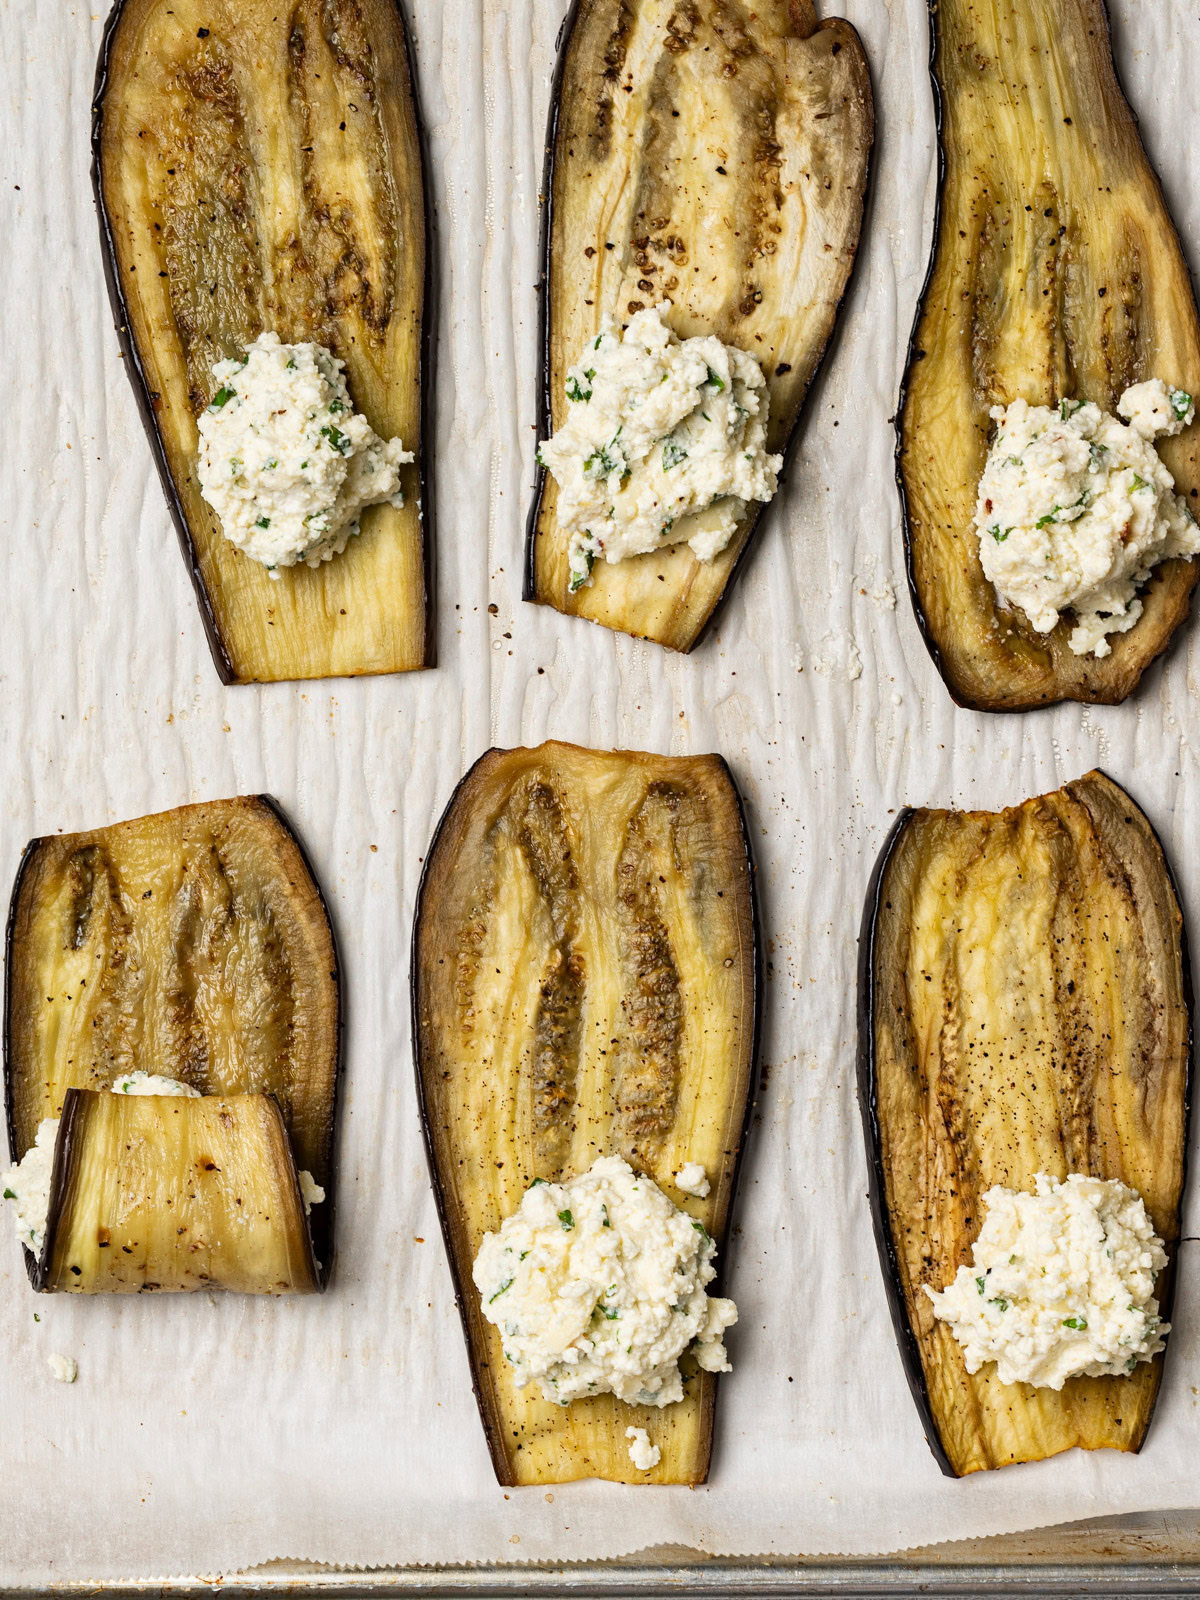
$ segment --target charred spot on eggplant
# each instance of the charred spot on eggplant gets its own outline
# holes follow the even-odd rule
[[[553,1483],[588,1477],[630,1482],[704,1482],[711,1452],[715,1378],[699,1370],[689,1374],[683,1401],[665,1408],[631,1407],[607,1394],[559,1407],[514,1384],[497,1329],[481,1315],[471,1267],[483,1235],[516,1210],[530,1182],[577,1176],[600,1155],[617,1154],[665,1185],[684,1161],[700,1161],[713,1181],[711,1195],[686,1207],[724,1248],[752,1088],[758,1025],[757,937],[747,839],[737,794],[726,766],[716,757],[670,758],[549,743],[534,749],[490,750],[462,780],[437,830],[421,883],[414,933],[412,978],[417,1079],[432,1174],[466,1336],[478,1402],[497,1477],[504,1484]],[[625,1428],[645,1426],[663,1458],[648,1474],[631,1468]]]
[[[13,893],[8,924],[4,1048],[9,1141],[14,1162],[27,1153],[43,1118],[63,1117],[72,1091],[105,1091],[117,1077],[140,1069],[175,1079],[238,1108],[264,1188],[241,1195],[244,1205],[267,1201],[287,1188],[272,1119],[278,1117],[295,1173],[306,1170],[327,1193],[302,1229],[326,1282],[333,1257],[333,1140],[340,1053],[340,983],[329,917],[298,840],[265,796],[198,804],[85,833],[37,838],[26,848]],[[95,1176],[88,1150],[108,1148],[118,1136],[113,1112],[85,1095],[78,1108],[83,1144],[72,1156]],[[218,1102],[178,1099],[161,1102],[180,1152]],[[214,1220],[224,1199],[223,1189],[209,1195]],[[98,1203],[100,1189],[78,1200],[80,1208]],[[180,1176],[163,1168],[163,1193]],[[298,1263],[294,1240],[288,1239],[288,1260]],[[104,1093],[99,1102],[138,1100]]]
[[[956,702],[980,710],[1024,710],[1069,699],[1108,704],[1125,699],[1186,617],[1199,571],[1194,560],[1163,563],[1142,591],[1146,610],[1131,631],[1112,637],[1109,657],[1076,656],[1069,647],[1070,620],[1040,635],[1019,609],[1002,604],[982,571],[972,522],[977,488],[989,448],[990,408],[1019,398],[1053,407],[1065,399],[1090,399],[1112,414],[1126,386],[1156,376],[1194,393],[1200,381],[1200,318],[1179,239],[1115,73],[1104,0],[1068,0],[1057,6],[1008,0],[982,7],[965,0],[942,0],[931,10],[933,80],[939,109],[942,173],[933,256],[914,328],[899,411],[897,461],[910,587],[917,619],[938,668]],[[1200,428],[1158,444],[1179,493],[1190,498],[1200,489]]]
[[[93,172],[107,279],[125,360],[197,594],[217,669],[226,683],[401,672],[432,665],[430,507],[423,407],[428,405],[430,250],[421,140],[408,39],[397,0],[305,0],[279,9],[256,0],[117,0],[105,32],[97,75],[93,123]],[[417,461],[402,470],[403,507],[373,506],[342,554],[312,570],[302,564],[271,574],[224,539],[217,515],[199,493],[197,418],[212,398],[214,362],[236,357],[265,329],[290,342],[319,342],[344,361],[353,402],[383,438],[400,436]]]
[[[201,1289],[278,1295],[319,1291],[320,1279],[298,1183],[295,1160],[279,1106],[270,1094],[211,1095],[198,1098],[134,1096],[71,1088],[66,1093],[57,1145],[46,1236],[34,1281],[38,1289],[77,1293],[177,1292]]]
[[[811,0],[767,0],[750,11],[711,0],[576,0],[560,48],[547,138],[541,299],[542,391],[539,398],[539,437],[546,438],[566,420],[565,375],[610,312],[620,324],[638,310],[669,298],[675,309],[669,321],[681,337],[710,333],[753,354],[763,367],[771,400],[767,450],[786,451],[794,437],[803,400],[829,341],[859,241],[873,131],[869,70],[857,34],[843,19],[818,20]],[[555,483],[540,466],[527,532],[525,598],[682,651],[693,648],[727,587],[763,511],[751,504],[727,548],[706,564],[683,543],[615,564],[596,561],[589,584],[570,592],[568,540],[557,523]]]
[[[921,810],[904,813],[880,856],[868,893],[860,948],[858,1089],[867,1147],[875,1232],[897,1339],[928,1441],[943,1471],[954,1477],[1078,1448],[1139,1450],[1149,1426],[1161,1376],[1162,1354],[1125,1377],[1069,1378],[1062,1391],[999,1383],[993,1364],[970,1376],[953,1333],[936,1319],[924,1286],[942,1290],[969,1258],[982,1223],[982,1194],[994,1184],[1030,1191],[1036,1174],[1078,1172],[1124,1182],[1141,1194],[1170,1259],[1155,1292],[1169,1317],[1185,1168],[1191,1047],[1191,986],[1183,919],[1166,860],[1149,822],[1123,789],[1097,771],[1000,814]]]

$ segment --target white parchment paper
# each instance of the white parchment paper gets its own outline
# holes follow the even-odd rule
[[[845,0],[873,63],[879,126],[873,204],[841,335],[814,393],[799,459],[717,635],[688,660],[519,602],[521,545],[533,451],[538,195],[549,77],[563,0],[414,0],[415,43],[431,151],[440,287],[435,455],[440,669],[390,680],[220,688],[119,356],[103,287],[88,172],[88,112],[101,15],[63,0],[1,0],[0,14],[3,433],[0,443],[0,741],[0,883],[8,884],[28,836],[101,824],[203,798],[264,789],[279,798],[307,842],[337,922],[347,987],[348,1059],[340,1133],[339,1257],[333,1288],[323,1300],[34,1298],[4,1218],[0,1248],[0,1582],[226,1571],[279,1556],[355,1564],[610,1557],[667,1540],[722,1553],[866,1552],[1110,1513],[1195,1505],[1200,1414],[1200,1259],[1188,1243],[1159,1415],[1142,1456],[1074,1456],[956,1483],[942,1479],[924,1443],[893,1341],[870,1229],[853,1079],[854,977],[858,911],[873,856],[901,803],[1009,804],[1101,765],[1132,789],[1164,836],[1192,914],[1200,915],[1197,627],[1125,708],[989,718],[954,709],[922,646],[903,591],[891,421],[907,333],[927,256],[934,159],[924,0]],[[742,1318],[730,1341],[736,1373],[722,1382],[712,1480],[699,1491],[599,1486],[502,1492],[492,1481],[427,1179],[412,1081],[407,994],[409,924],[423,851],[456,779],[486,746],[548,738],[676,752],[721,751],[732,761],[755,827],[769,959],[763,1090],[741,1196],[731,1275]],[[1200,198],[1190,172],[1200,25],[1186,0],[1115,0],[1118,59],[1186,241],[1200,240]],[[55,1383],[46,1358],[59,1351],[78,1359],[78,1383]]]

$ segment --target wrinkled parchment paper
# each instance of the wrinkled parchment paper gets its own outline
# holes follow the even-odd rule
[[[4,1218],[0,1254],[0,1582],[224,1572],[279,1556],[361,1564],[610,1557],[666,1540],[723,1553],[868,1552],[1122,1511],[1195,1505],[1200,1414],[1200,1259],[1184,1245],[1181,1290],[1158,1417],[1142,1457],[1076,1455],[954,1484],[941,1477],[924,1443],[895,1350],[869,1226],[852,1069],[857,911],[874,854],[901,803],[1007,805],[1100,765],[1132,789],[1164,836],[1192,914],[1200,913],[1197,625],[1127,707],[990,718],[954,709],[922,646],[902,588],[891,422],[907,333],[926,260],[934,159],[924,0],[845,0],[872,58],[880,125],[873,203],[841,334],[813,396],[800,456],[717,635],[688,660],[519,602],[521,539],[533,458],[537,206],[549,77],[563,0],[414,0],[415,44],[431,149],[440,287],[436,456],[440,669],[394,679],[220,688],[117,350],[101,274],[88,173],[87,116],[102,15],[60,0],[7,0],[3,7],[3,354],[0,882],[9,883],[25,839],[236,792],[270,791],[296,822],[331,901],[345,964],[349,1051],[340,1134],[339,1259],[324,1300],[34,1298]],[[764,1085],[741,1196],[730,1283],[742,1312],[719,1402],[713,1478],[701,1491],[585,1485],[505,1493],[492,1481],[425,1169],[412,1080],[407,993],[409,927],[422,855],[454,782],[484,747],[551,737],[674,752],[722,751],[734,766],[755,829],[769,957]],[[1185,239],[1200,242],[1200,200],[1189,167],[1200,32],[1185,0],[1115,0],[1118,57]],[[61,1351],[79,1361],[75,1385],[54,1382],[46,1358]]]

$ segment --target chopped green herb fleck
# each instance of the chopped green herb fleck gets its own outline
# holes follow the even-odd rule
[[[586,583],[592,572],[596,558],[594,552],[589,550],[581,552],[586,565],[583,570],[577,569],[572,570],[569,583],[569,593],[575,593]]]
[[[606,478],[623,465],[621,461],[610,456],[606,447],[600,447],[584,460],[584,468],[585,474],[593,479]]]
[[[1193,396],[1181,390],[1175,389],[1170,392],[1170,403],[1173,411],[1178,419],[1184,420],[1193,402]]]
[[[575,403],[588,402],[592,396],[592,389],[584,387],[576,377],[572,376],[566,383],[566,395],[568,400]]]
[[[707,370],[707,377],[706,382],[710,386],[718,393],[722,392],[726,386],[724,381],[710,366]]]
[[[262,516],[256,521],[256,526],[263,528],[269,528],[270,524],[270,517]]]
[[[988,530],[992,538],[998,543],[1005,542],[1013,530],[1011,527],[1003,530],[997,524]]]
[[[1083,1331],[1087,1329],[1088,1325],[1086,1320],[1078,1317],[1072,1317],[1063,1320],[1062,1325],[1076,1331]]]
[[[678,441],[673,438],[668,438],[664,443],[662,455],[663,470],[667,471],[672,469],[688,458],[688,453]]]
[[[489,1299],[489,1304],[493,1303],[497,1298],[512,1286],[513,1280],[510,1278],[501,1285]]]
[[[3,1198],[8,1199],[16,1199],[17,1197],[15,1192],[9,1188],[6,1187],[3,1192]]]
[[[565,1232],[574,1229],[574,1221],[570,1209],[565,1209],[557,1213],[559,1221]]]
[[[222,385],[215,394],[208,408],[209,412],[216,412],[222,409],[230,399],[236,397],[237,391],[226,385]]]

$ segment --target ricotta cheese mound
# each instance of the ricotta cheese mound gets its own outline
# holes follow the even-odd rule
[[[1039,1173],[1033,1194],[993,1186],[983,1197],[985,1213],[971,1265],[962,1265],[944,1293],[925,1286],[938,1319],[947,1323],[962,1349],[969,1374],[995,1360],[999,1381],[1060,1390],[1068,1377],[1128,1374],[1162,1350],[1169,1327],[1160,1320],[1152,1287],[1168,1259],[1138,1193],[1119,1181],[1072,1174],[1063,1183]]]
[[[12,1207],[13,1222],[19,1240],[36,1255],[40,1253],[47,1221],[54,1152],[59,1122],[58,1117],[41,1120],[34,1141],[20,1161],[9,1168],[0,1179],[0,1194]]]
[[[1132,629],[1144,609],[1136,591],[1159,562],[1200,552],[1200,531],[1154,445],[1158,436],[1175,436],[1195,419],[1192,396],[1155,379],[1127,388],[1117,406],[1127,425],[1089,401],[1064,400],[1056,410],[1018,400],[991,409],[998,428],[980,481],[974,523],[983,571],[1002,599],[1024,612],[1037,632],[1050,632],[1066,609],[1076,618],[1068,643],[1075,654],[1109,655],[1108,635]]]
[[[570,591],[587,584],[596,558],[616,562],[686,540],[698,560],[711,561],[728,543],[748,501],[769,501],[775,493],[783,457],[765,452],[769,399],[761,366],[753,356],[710,335],[680,340],[661,318],[668,303],[634,313],[622,338],[610,316],[566,377],[567,420],[552,438],[539,446],[539,460],[558,485],[557,519],[569,538]]]
[[[651,1443],[646,1429],[629,1426],[625,1432],[625,1437],[630,1440],[629,1453],[633,1465],[640,1471],[649,1471],[661,1461],[661,1451],[659,1447]]]
[[[505,1358],[513,1367],[518,1388],[536,1379],[545,1398],[563,1405],[582,1397],[610,1392],[626,1402],[663,1407],[684,1397],[679,1358],[690,1348],[697,1365],[710,1372],[730,1370],[722,1334],[738,1317],[733,1300],[707,1296],[716,1247],[703,1225],[675,1206],[653,1179],[637,1174],[622,1158],[601,1156],[586,1173],[562,1184],[534,1180],[516,1211],[482,1241],[472,1270],[484,1315],[501,1330]]]
[[[267,331],[248,347],[244,358],[217,362],[212,369],[217,386],[211,403],[199,419],[199,477],[202,495],[218,514],[226,539],[278,577],[278,569],[303,562],[313,568],[341,553],[350,538],[359,533],[361,510],[377,503],[403,504],[399,468],[414,459],[398,438],[386,441],[376,435],[366,418],[353,409],[340,360],[316,343],[284,344],[276,333]]]
[[[77,1363],[73,1357],[61,1354],[53,1354],[47,1358],[52,1375],[57,1381],[69,1384],[76,1382],[78,1372]]]
[[[117,1077],[110,1086],[111,1092],[119,1094],[200,1098],[200,1091],[179,1080],[139,1070]]]

